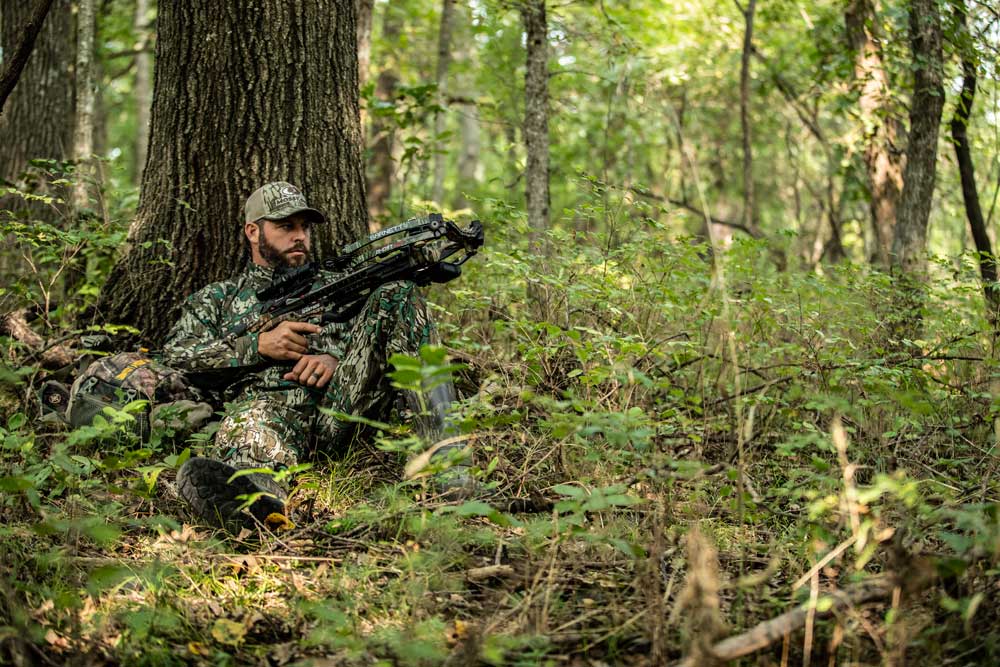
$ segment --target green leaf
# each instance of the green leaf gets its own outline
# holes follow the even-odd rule
[[[95,597],[131,578],[135,577],[135,573],[130,568],[120,564],[109,564],[98,567],[89,573],[87,583],[87,588],[91,595]]]
[[[575,499],[584,499],[588,494],[586,490],[578,486],[566,484],[560,484],[552,487],[552,490],[557,493],[564,496],[568,496]]]

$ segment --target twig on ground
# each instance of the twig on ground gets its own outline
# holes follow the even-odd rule
[[[730,637],[714,644],[711,648],[712,655],[719,661],[730,661],[763,649],[805,626],[811,608],[809,603],[804,603],[792,610],[757,625],[744,633]],[[845,590],[831,593],[835,603],[825,611],[814,610],[816,619],[865,603],[887,598],[891,595],[895,585],[893,578],[887,576],[874,578]],[[697,663],[693,658],[689,657],[675,663],[674,667],[696,667]]]

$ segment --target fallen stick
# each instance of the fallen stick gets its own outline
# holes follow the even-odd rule
[[[0,333],[8,333],[10,337],[20,342],[35,352],[41,352],[42,365],[48,368],[60,368],[73,363],[73,357],[69,349],[62,345],[58,345],[44,350],[44,339],[29,326],[27,319],[27,309],[22,309],[0,316]]]
[[[514,569],[509,565],[502,564],[473,568],[465,571],[466,578],[471,582],[481,582],[495,578],[505,578],[514,575]]]
[[[809,609],[809,603],[803,603],[797,607],[772,619],[760,623],[744,633],[730,637],[718,642],[711,647],[711,654],[718,661],[731,661],[758,651],[776,642],[805,625]],[[860,604],[890,597],[895,586],[894,579],[887,577],[877,577],[844,590],[825,593],[834,599],[833,606],[822,612],[816,610],[815,617],[825,617]],[[672,667],[697,667],[701,659],[687,656]]]

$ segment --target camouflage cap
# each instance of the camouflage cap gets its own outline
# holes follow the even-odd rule
[[[245,219],[247,223],[262,219],[277,220],[283,219],[298,213],[303,213],[307,219],[314,223],[326,223],[326,217],[319,211],[308,206],[306,199],[299,189],[287,182],[280,181],[266,184],[253,192],[247,200],[244,207]]]

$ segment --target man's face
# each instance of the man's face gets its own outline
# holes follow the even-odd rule
[[[248,223],[245,230],[250,243],[252,259],[256,264],[273,268],[299,267],[308,262],[310,257],[311,222],[300,215],[295,215],[279,220],[261,220],[256,223]]]

